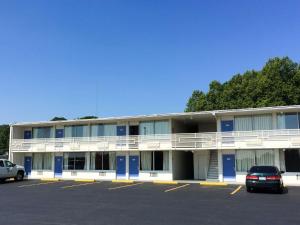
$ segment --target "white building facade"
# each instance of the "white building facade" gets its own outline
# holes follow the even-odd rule
[[[15,124],[11,126],[10,137],[10,149],[9,154],[10,160],[17,164],[24,165],[28,179],[53,178],[67,179],[122,180],[156,181],[189,180],[207,180],[244,183],[247,170],[254,165],[274,165],[284,172],[283,178],[286,184],[300,184],[300,106],[283,106],[248,109],[224,110],[186,113],[125,117],[105,118],[81,120],[53,121]]]

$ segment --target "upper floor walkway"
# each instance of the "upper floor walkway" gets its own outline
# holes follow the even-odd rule
[[[219,149],[257,149],[280,148],[300,148],[300,129],[282,129],[280,130],[239,131],[229,132],[185,133],[150,135],[138,135],[116,136],[87,137],[65,138],[50,138],[28,139],[12,139],[10,145],[11,152],[44,152],[89,151],[120,151],[175,150],[196,150]]]

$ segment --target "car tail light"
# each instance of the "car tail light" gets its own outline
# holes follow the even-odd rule
[[[258,176],[252,175],[248,175],[247,174],[246,179],[251,180],[258,180],[259,179]]]
[[[281,178],[281,176],[279,175],[276,175],[272,176],[268,176],[267,175],[266,180],[280,180]]]

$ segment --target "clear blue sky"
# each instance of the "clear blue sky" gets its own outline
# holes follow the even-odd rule
[[[153,0],[120,1],[110,0],[52,0],[18,1],[0,1],[0,90],[1,98],[0,123],[8,123],[26,121],[48,120],[55,116],[64,116],[71,119],[86,115],[110,116],[176,112],[183,112],[187,99],[195,88],[206,91],[211,80],[227,81],[234,74],[244,72],[249,69],[260,69],[269,58],[277,56],[289,56],[292,60],[300,62],[300,1],[278,0],[225,1]]]

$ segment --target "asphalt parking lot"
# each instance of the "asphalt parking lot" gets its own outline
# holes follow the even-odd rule
[[[49,181],[32,180],[20,182],[9,182],[0,184],[0,224],[61,225],[84,225],[88,224],[107,225],[153,225],[168,224],[172,225],[195,224],[213,225],[220,224],[236,225],[240,224],[247,225],[266,225],[271,224],[286,225],[300,224],[300,187],[289,187],[285,194],[274,194],[269,192],[257,193],[247,193],[244,187],[232,186],[201,186],[197,184],[178,184],[174,185],[168,184],[138,183],[129,184],[125,183],[99,182]]]

